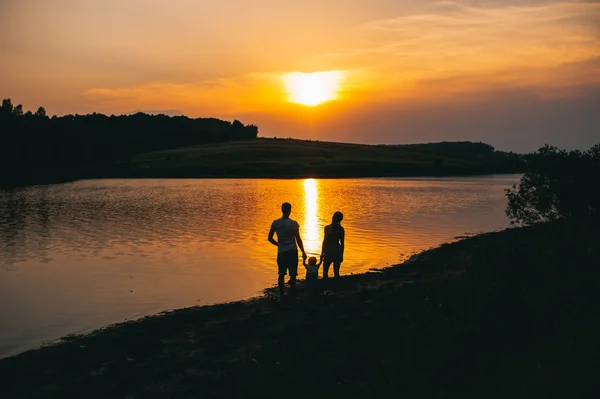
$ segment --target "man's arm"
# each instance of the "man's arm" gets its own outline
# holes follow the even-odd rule
[[[275,233],[275,230],[272,225],[271,228],[269,232],[268,239],[269,242],[276,246],[278,246],[278,242],[273,238]]]
[[[295,236],[296,242],[302,253],[303,260],[307,258],[306,252],[305,252],[302,239],[301,239],[299,231],[299,226],[297,226]]]

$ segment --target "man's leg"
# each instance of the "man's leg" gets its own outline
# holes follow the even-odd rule
[[[286,274],[286,270],[285,259],[280,255],[282,254],[278,254],[277,260],[278,270],[278,287],[281,295],[283,295],[284,287],[284,278]]]

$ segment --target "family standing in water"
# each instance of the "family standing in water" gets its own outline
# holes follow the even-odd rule
[[[278,286],[281,293],[284,288],[284,277],[288,272],[290,277],[290,288],[295,290],[296,278],[298,271],[298,248],[301,251],[304,265],[306,269],[306,290],[315,290],[319,266],[323,263],[323,279],[329,279],[329,269],[333,263],[333,274],[335,278],[340,277],[340,268],[343,261],[345,233],[344,228],[340,225],[344,215],[339,211],[334,213],[331,224],[325,227],[321,253],[319,263],[315,257],[308,258],[299,232],[299,224],[290,218],[292,206],[286,202],[281,205],[282,217],[272,222],[267,241],[278,247],[277,263],[278,267]],[[273,237],[277,234],[277,240]]]

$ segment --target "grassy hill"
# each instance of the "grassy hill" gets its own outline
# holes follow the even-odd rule
[[[208,144],[154,152],[138,155],[128,160],[117,163],[111,170],[102,170],[98,177],[353,177],[459,175],[520,172],[524,168],[521,159],[518,155],[496,151],[490,146],[480,143],[439,143],[408,146],[366,145],[287,139],[255,139],[257,140]],[[486,151],[481,152],[481,146],[485,147]],[[458,145],[462,151],[454,150]]]

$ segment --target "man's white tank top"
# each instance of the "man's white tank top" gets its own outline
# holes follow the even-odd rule
[[[295,220],[281,218],[273,221],[271,228],[277,233],[278,249],[279,253],[296,250],[296,246],[295,235],[299,228],[299,224]]]

